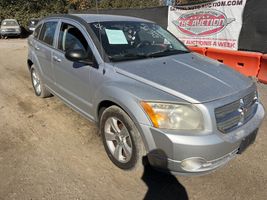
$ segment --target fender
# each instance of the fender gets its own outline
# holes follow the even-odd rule
[[[43,78],[44,76],[44,74],[42,69],[40,65],[40,63],[35,52],[32,50],[31,51],[32,46],[30,46],[28,56],[28,60],[30,60],[34,65],[41,75]]]
[[[93,100],[94,110],[95,108],[94,115],[96,120],[98,121],[98,112],[100,103],[104,101],[110,101],[116,104],[120,107],[128,114],[135,124],[137,128],[138,129],[142,139],[145,147],[147,151],[154,148],[155,146],[154,140],[152,136],[149,131],[141,131],[143,127],[144,127],[148,128],[152,126],[152,124],[148,117],[143,110],[139,102],[141,100],[131,93],[114,85],[109,85],[103,87],[95,93],[95,97]],[[119,99],[117,98],[120,97]]]
[[[151,123],[147,116],[143,110],[140,104],[141,99],[134,95],[130,92],[126,90],[121,88],[115,84],[111,83],[111,85],[106,85],[102,87],[97,91],[96,92],[94,96],[95,96],[92,102],[93,102],[94,111],[94,115],[97,120],[98,116],[98,112],[100,103],[104,101],[110,101],[120,106],[131,118],[135,123],[139,123],[145,125],[151,125]]]

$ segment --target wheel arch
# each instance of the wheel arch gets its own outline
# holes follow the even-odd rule
[[[104,98],[100,100],[96,107],[95,115],[96,117],[97,122],[99,122],[101,115],[101,109],[104,108],[106,109],[107,108],[114,105],[119,107],[120,108],[126,113],[128,114],[135,124],[141,123],[147,125],[151,125],[151,123],[139,104],[139,101],[130,100],[128,101],[124,100],[123,96],[120,100],[119,100],[115,98],[111,97],[107,98]]]
[[[102,108],[104,108],[104,110],[102,112],[106,109],[112,106],[116,106],[123,110],[130,118],[134,123],[138,131],[139,132],[146,150],[148,152],[150,148],[149,149],[149,144],[146,138],[148,138],[147,137],[144,132],[143,132],[141,127],[137,121],[133,113],[126,108],[122,104],[122,106],[114,101],[110,100],[104,100],[100,102],[97,109],[98,113],[98,127],[100,127],[100,118],[102,113],[100,113]]]
[[[43,76],[43,71],[40,64],[39,60],[36,54],[33,50],[30,49],[28,55],[27,62],[28,70],[31,70],[31,67],[34,65],[37,70],[39,71],[42,76]]]
[[[101,118],[102,112],[103,110],[101,109],[107,109],[109,107],[113,106],[114,105],[119,107],[124,110],[123,108],[116,103],[112,101],[108,100],[104,100],[100,102],[97,107],[97,118],[99,122],[100,120],[100,116]]]
[[[147,152],[155,145],[152,139],[152,141],[150,140],[154,137],[151,136],[149,132],[143,130],[142,126],[151,126],[151,123],[149,119],[141,107],[139,99],[133,96],[130,92],[120,88],[110,86],[105,89],[98,92],[102,96],[101,100],[100,100],[96,102],[100,102],[94,105],[98,105],[96,107],[96,112],[95,114],[98,126],[100,125],[100,117],[101,113],[100,112],[102,108],[107,108],[114,105],[118,106],[120,108],[131,118],[140,134],[144,145]],[[106,94],[104,98],[103,94]],[[118,93],[120,94],[118,97]]]
[[[30,71],[33,64],[34,66],[34,63],[29,59],[27,61],[28,70]]]

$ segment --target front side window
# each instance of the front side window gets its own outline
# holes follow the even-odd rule
[[[171,34],[167,31],[156,24],[147,22],[118,21],[110,21],[108,22],[100,22],[91,23],[90,25],[96,35],[103,46],[104,50],[108,55],[111,61],[115,62],[118,61],[138,59],[142,59],[156,57],[160,57],[172,55],[182,53],[187,53],[190,51],[182,43]]]
[[[61,26],[59,38],[58,49],[63,50],[61,51],[65,52],[69,50],[83,50],[86,52],[88,52],[89,48],[88,44],[85,38],[79,29],[72,25],[71,24],[63,23]]]
[[[52,46],[53,44],[55,34],[57,26],[57,22],[45,22],[43,26],[41,31],[39,39],[45,43]]]

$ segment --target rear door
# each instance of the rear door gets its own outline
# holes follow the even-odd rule
[[[34,45],[35,50],[41,70],[42,77],[45,81],[46,84],[51,88],[53,88],[53,84],[54,82],[53,78],[52,61],[52,51],[54,47],[55,39],[55,35],[58,23],[57,21],[48,21],[43,24],[43,25],[40,33],[38,38],[38,42],[35,42]]]
[[[77,110],[91,118],[92,105],[91,102],[91,96],[90,94],[93,88],[92,89],[91,79],[93,71],[97,71],[97,69],[92,66],[85,64],[70,61],[65,58],[65,52],[72,49],[82,49],[88,52],[92,52],[89,44],[90,42],[86,34],[86,33],[78,23],[72,22],[62,20],[58,36],[57,49],[53,51],[53,62],[57,93],[61,97],[69,104]]]

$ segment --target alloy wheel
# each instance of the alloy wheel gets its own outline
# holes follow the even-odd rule
[[[41,84],[39,75],[38,75],[34,69],[32,71],[32,81],[34,89],[37,95],[40,95],[42,91],[41,90]]]
[[[122,121],[115,117],[111,117],[106,120],[104,131],[106,132],[104,133],[105,137],[106,143],[111,153],[116,160],[122,163],[126,163],[131,159],[133,150],[133,146],[131,138],[129,133],[126,127],[123,123]]]

